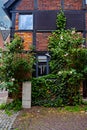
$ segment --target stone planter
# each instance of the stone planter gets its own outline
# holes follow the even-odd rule
[[[8,91],[4,90],[0,90],[0,105],[4,103],[5,104],[6,104],[8,97]]]
[[[25,108],[31,108],[31,82],[30,81],[28,82],[23,82],[22,91],[22,107]]]

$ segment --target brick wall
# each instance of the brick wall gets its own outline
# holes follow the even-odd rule
[[[3,38],[1,32],[0,33],[0,48],[4,48],[4,43]]]
[[[61,0],[38,0],[38,9],[41,10],[59,10],[61,7]],[[64,9],[68,10],[71,9],[71,10],[73,9],[76,10],[74,9],[79,10],[82,8],[82,0],[64,0]],[[19,10],[33,10],[34,8],[34,0],[21,0],[21,1],[16,9]]]
[[[33,43],[33,34],[29,32],[25,32],[21,31],[23,32],[19,32],[15,33],[18,34],[24,41],[24,49],[26,50],[30,49],[29,48]],[[17,31],[19,27],[18,28],[19,24],[19,13],[16,13],[16,17],[15,26],[15,30]]]
[[[15,30],[18,30],[19,22],[19,13],[16,13],[16,17],[15,21],[16,19],[15,24]]]
[[[61,0],[38,0],[38,10],[60,10],[61,6]],[[36,36],[36,49],[40,51],[44,51],[48,49],[48,36],[51,34],[47,33],[37,33]],[[64,10],[78,10],[82,9],[82,0],[64,0]],[[32,10],[30,11],[34,10],[34,0],[21,0],[17,8],[15,9],[20,10],[22,11],[23,10],[27,11],[25,10]],[[33,44],[33,38],[32,33],[22,32],[23,33],[18,33],[19,35],[23,37],[25,46],[25,49],[28,49],[28,46],[32,44]],[[15,30],[18,30],[18,26],[19,22],[18,23],[19,19],[19,15],[20,14],[16,13],[16,19],[15,26]],[[87,13],[86,15],[86,20],[87,18]],[[87,26],[86,24],[86,28],[87,30]],[[87,25],[87,22],[86,23]]]
[[[67,10],[78,10],[82,9],[82,0],[64,0],[64,9]]]
[[[21,0],[20,4],[19,5],[16,9],[19,10],[33,10],[34,8],[34,0]]]
[[[40,51],[47,51],[48,49],[48,42],[49,38],[47,37],[49,37],[51,33],[37,33],[36,36],[36,49]]]
[[[38,9],[41,10],[56,10],[60,9],[61,5],[61,0],[38,0]]]
[[[61,7],[61,0],[38,0],[38,9],[41,10],[59,10]],[[82,0],[64,0],[64,9],[67,10],[80,10],[82,7]]]
[[[19,32],[15,33],[18,34],[24,41],[24,50],[29,50],[29,49],[32,45],[33,42],[32,33],[26,32]]]

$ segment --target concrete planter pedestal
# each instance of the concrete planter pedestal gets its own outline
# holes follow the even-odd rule
[[[4,103],[5,104],[6,104],[8,97],[8,91],[4,90],[0,90],[0,105]]]
[[[28,82],[23,82],[22,91],[22,107],[25,108],[31,108],[31,82],[29,81],[30,82],[26,81]]]

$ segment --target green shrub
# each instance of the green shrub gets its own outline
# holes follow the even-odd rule
[[[69,75],[71,79],[72,78],[72,74],[71,77],[68,73],[65,77],[65,75],[51,75],[53,74],[37,78],[33,78],[32,81],[32,105],[40,105],[40,106],[42,105],[48,107],[55,107],[67,105],[74,105],[79,104],[81,103],[81,99],[79,89],[76,88],[78,87],[72,86],[68,87],[68,84],[67,79]],[[77,78],[75,77],[74,77],[75,79]]]
[[[22,109],[22,104],[21,100],[17,99],[8,104],[2,104],[0,105],[0,109],[4,110],[3,109],[7,112],[6,113],[10,114],[9,113],[9,110],[18,111]]]
[[[3,82],[6,84],[1,84],[0,87],[4,87],[8,89],[9,92],[15,95],[16,98],[18,94],[19,96],[19,93],[21,86],[20,84],[24,81],[28,81],[31,80],[32,76],[32,74],[31,74],[33,70],[32,68],[34,61],[34,56],[32,52],[29,52],[25,53],[23,43],[21,37],[17,36],[19,35],[14,35],[14,38],[11,43],[6,44],[6,51],[2,51],[2,57],[0,61],[0,78],[1,82]]]
[[[86,79],[87,75],[87,50],[83,45],[85,40],[80,32],[78,32],[74,29],[70,29],[66,30],[65,28],[66,24],[66,19],[64,15],[64,12],[61,10],[57,17],[56,23],[57,23],[58,30],[55,30],[49,38],[49,42],[48,47],[51,57],[50,64],[51,71],[51,75],[41,77],[33,79],[32,82],[32,104],[35,105],[53,106],[54,107],[68,105],[76,105],[81,103],[80,89],[80,85],[83,80]]]

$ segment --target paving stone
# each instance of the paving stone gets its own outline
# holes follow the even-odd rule
[[[20,112],[15,113],[13,112],[11,116],[10,114],[10,116],[6,114],[4,110],[0,110],[0,130],[11,130],[12,125],[14,122],[16,118],[19,113]]]
[[[87,130],[87,115],[84,111],[84,113],[78,112],[62,112],[64,111],[59,112],[57,108],[51,108],[35,107],[30,108],[32,109],[26,110],[25,109],[21,111],[20,112],[18,116],[13,124],[13,129],[10,130],[14,130],[17,129],[20,130]]]

